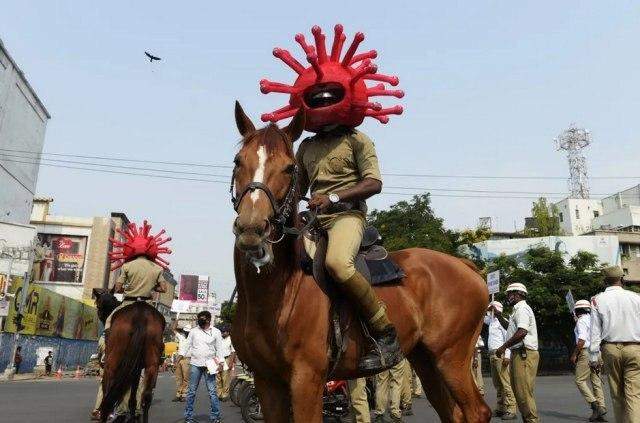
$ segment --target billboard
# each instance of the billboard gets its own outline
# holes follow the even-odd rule
[[[209,283],[209,278],[206,276],[200,276],[198,280],[197,298],[195,302],[202,303],[208,303]]]
[[[198,292],[198,285],[199,277],[196,275],[181,275],[180,280],[179,296],[179,300],[192,301],[196,301]]]
[[[18,307],[22,294],[22,288],[23,282],[22,278],[14,278],[9,291],[16,295],[10,300],[9,311],[5,327],[6,332],[16,332],[26,335],[37,335],[75,339],[96,340],[98,335],[98,320],[96,308],[49,290],[36,284],[30,284],[22,314],[22,319],[18,319]]]
[[[39,233],[37,236],[38,241],[35,247],[35,256],[33,268],[33,279],[37,281],[52,282],[65,282],[82,284],[83,278],[83,273],[86,255],[87,240],[87,236],[77,236],[50,234]]]

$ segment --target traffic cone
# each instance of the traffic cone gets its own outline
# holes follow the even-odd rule
[[[77,368],[75,372],[74,378],[76,379],[80,379],[82,377],[81,373],[80,368],[78,365]]]
[[[56,373],[56,378],[58,379],[62,379],[63,374],[62,369],[61,365]]]

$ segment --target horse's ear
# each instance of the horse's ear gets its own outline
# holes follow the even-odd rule
[[[245,113],[242,107],[237,100],[235,103],[235,118],[237,127],[241,135],[245,137],[251,133],[255,132],[255,127],[249,118]]]
[[[303,107],[300,107],[298,111],[293,118],[289,125],[284,128],[284,132],[288,135],[291,142],[295,142],[301,135],[305,127],[306,121],[305,111]]]
[[[98,296],[101,296],[103,290],[99,288],[93,288],[92,291],[92,297],[96,299],[100,297]]]

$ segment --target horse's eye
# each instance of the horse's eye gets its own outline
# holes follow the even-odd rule
[[[285,170],[286,173],[291,174],[294,172],[295,168],[295,164],[291,164],[287,166]]]

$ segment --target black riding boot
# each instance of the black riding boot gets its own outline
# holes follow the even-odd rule
[[[359,366],[360,370],[366,372],[379,372],[390,368],[402,361],[403,357],[395,328],[391,324],[383,331],[376,334],[371,334],[374,341],[373,345],[370,345],[370,350],[360,359]]]

